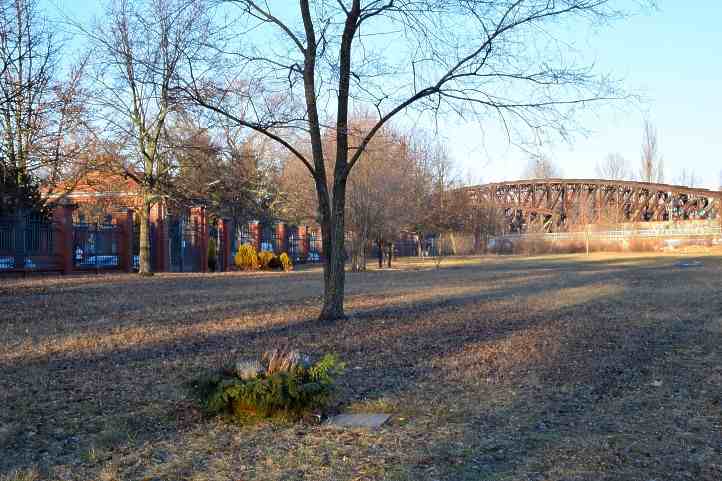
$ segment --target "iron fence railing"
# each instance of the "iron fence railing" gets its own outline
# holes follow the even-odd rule
[[[36,214],[21,215],[0,219],[0,270],[25,269],[36,269],[53,267],[57,264],[54,251],[54,232],[56,228],[55,223]]]
[[[120,256],[119,252],[121,231],[118,225],[103,223],[81,223],[73,225],[73,263],[76,268],[94,268],[99,269],[118,268],[120,264]]]
[[[169,224],[169,250],[171,270],[175,272],[200,272],[202,269],[201,263],[203,258],[202,254],[203,244],[201,241],[202,236],[201,225],[186,219],[173,219]]]

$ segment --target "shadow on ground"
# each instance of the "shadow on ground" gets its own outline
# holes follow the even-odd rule
[[[1,299],[16,315],[0,319],[8,340],[0,365],[1,403],[13,408],[2,413],[4,455],[0,461],[3,473],[35,466],[46,476],[89,479],[112,469],[116,479],[193,479],[222,479],[229,472],[246,479],[533,479],[720,479],[720,342],[722,334],[714,329],[722,307],[719,295],[719,259],[708,259],[704,270],[672,269],[673,259],[626,258],[616,261],[506,260],[433,270],[380,272],[349,275],[349,320],[333,323],[316,322],[321,276],[313,272],[286,277],[169,276],[148,280],[120,277],[43,288],[0,290]],[[385,409],[396,413],[390,427],[377,435],[329,432],[323,427],[265,425],[246,429],[182,417],[189,405],[182,384],[229,357],[253,355],[278,342],[289,342],[315,353],[335,351],[350,365],[342,380],[339,402],[351,409]],[[84,336],[98,338],[93,344],[79,343]]]

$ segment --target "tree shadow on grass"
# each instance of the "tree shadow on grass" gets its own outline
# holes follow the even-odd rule
[[[678,274],[662,267],[631,270],[610,269],[596,276],[568,276],[562,280],[544,277],[499,288],[472,290],[436,299],[433,291],[409,301],[352,310],[350,320],[333,323],[319,322],[312,318],[296,318],[277,326],[245,332],[241,329],[137,346],[121,346],[109,352],[67,354],[56,359],[20,361],[11,366],[3,365],[4,379],[26,386],[6,400],[19,408],[8,416],[11,424],[35,423],[33,440],[22,433],[11,440],[19,455],[6,458],[0,466],[4,470],[42,462],[53,435],[52,408],[59,400],[65,415],[73,419],[72,427],[82,439],[58,456],[63,459],[77,458],[102,431],[102,424],[116,422],[140,443],[176,438],[180,433],[170,414],[175,402],[182,398],[179,386],[234,351],[238,355],[256,354],[273,343],[289,341],[317,353],[335,350],[349,363],[349,372],[343,377],[341,399],[344,403],[390,398],[418,404],[421,416],[436,403],[443,409],[454,405],[453,398],[444,400],[444,393],[468,396],[471,404],[465,404],[471,422],[460,422],[452,416],[439,422],[461,426],[449,436],[428,434],[428,440],[439,447],[425,457],[418,453],[403,461],[404,468],[422,480],[433,471],[440,479],[482,472],[512,476],[519,462],[537,457],[547,448],[529,433],[539,429],[538,423],[551,424],[547,413],[581,399],[597,399],[627,384],[622,374],[636,364],[654,364],[654,350],[646,349],[651,327],[621,329],[609,339],[624,347],[607,346],[615,356],[586,360],[579,354],[605,337],[597,330],[588,335],[582,330],[565,331],[565,342],[548,351],[532,342],[528,336],[555,334],[559,323],[567,330],[580,313],[589,317],[585,325],[605,322],[604,306],[619,302],[618,298],[601,296],[575,303],[560,298],[559,291],[612,284],[622,287],[641,276],[667,286],[679,281]],[[547,393],[493,406],[485,406],[475,393],[489,392],[489,386],[510,390],[533,375],[535,381],[558,386],[576,382],[580,387],[555,397]],[[481,428],[492,430],[506,454],[486,453],[486,440],[477,435]],[[532,348],[551,357],[513,357],[516,338],[520,348]],[[564,422],[587,418],[594,403],[576,403],[580,414],[563,416]],[[475,348],[508,343],[506,350],[474,358]],[[516,418],[525,410],[528,419],[510,431],[503,419]],[[455,443],[459,438],[474,448],[470,451],[457,452]],[[517,436],[525,437],[521,447],[532,454],[521,453],[514,443]],[[540,304],[523,303],[525,298],[538,298]],[[517,310],[508,299],[520,299]],[[622,301],[631,304],[636,300],[627,297]],[[545,297],[558,300],[544,303]],[[409,290],[416,292],[415,281]],[[455,377],[450,372],[466,373]]]

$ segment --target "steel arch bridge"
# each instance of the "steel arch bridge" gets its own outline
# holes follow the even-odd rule
[[[632,181],[595,179],[567,179],[553,178],[510,181],[474,186],[466,188],[475,205],[495,208],[502,212],[505,219],[504,226],[505,232],[558,232],[571,231],[589,224],[610,224],[663,221],[720,220],[722,207],[722,192],[682,186]]]

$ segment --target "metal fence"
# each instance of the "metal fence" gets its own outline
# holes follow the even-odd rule
[[[202,271],[201,263],[203,258],[202,253],[203,246],[202,237],[202,226],[185,218],[173,218],[169,223],[169,242],[170,270],[173,272],[198,272]]]
[[[118,225],[107,223],[80,223],[73,225],[73,263],[75,268],[108,269],[118,268],[120,264],[120,254],[119,256],[121,230]]]
[[[287,244],[287,253],[294,263],[317,263],[322,261],[322,240],[320,235],[316,232],[301,231],[297,228],[293,228],[288,231],[286,240]],[[307,232],[307,234],[302,233]]]
[[[306,258],[305,240],[305,236],[299,233],[297,229],[293,229],[289,232],[287,241],[288,245],[288,255],[294,263],[300,263],[305,262]]]
[[[276,254],[279,254],[285,251],[285,236],[279,236],[274,224],[265,224],[260,226],[259,227],[261,236],[260,237],[260,246],[256,246],[258,251],[263,251],[272,252]]]
[[[54,232],[56,227],[53,222],[34,214],[24,214],[11,217],[0,218],[0,271],[17,270],[53,269],[58,267],[58,262],[54,250]]]

